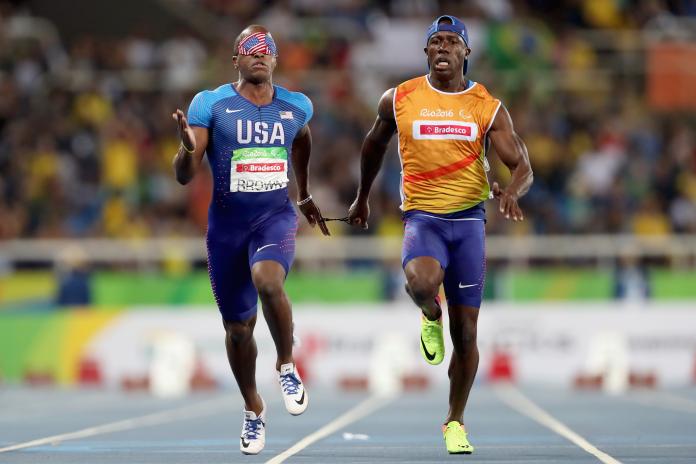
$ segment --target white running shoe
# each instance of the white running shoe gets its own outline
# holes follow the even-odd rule
[[[263,410],[258,416],[252,411],[244,410],[244,419],[240,439],[240,449],[243,454],[254,455],[260,453],[263,449],[265,445],[265,425],[266,405],[262,398]]]
[[[290,414],[295,415],[301,414],[307,409],[308,399],[306,391],[298,373],[293,363],[282,364],[279,374],[279,382],[286,408]]]

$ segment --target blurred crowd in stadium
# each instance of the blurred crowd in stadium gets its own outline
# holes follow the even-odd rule
[[[170,3],[183,11],[182,28],[166,36],[153,33],[144,22],[124,25],[120,36],[66,34],[54,23],[33,13],[28,2],[0,3],[0,238],[101,236],[110,237],[193,236],[205,230],[210,179],[206,169],[190,187],[182,188],[174,179],[171,163],[178,142],[171,112],[178,107],[185,110],[196,91],[236,79],[231,66],[231,41],[246,23],[261,23],[272,29],[281,53],[275,83],[306,92],[315,104],[311,191],[326,216],[344,215],[357,187],[360,143],[373,120],[378,96],[388,87],[426,71],[422,49],[426,25],[439,13],[459,14],[470,27],[472,58],[469,75],[504,101],[529,149],[536,181],[523,203],[528,222],[511,225],[490,214],[489,230],[494,233],[632,233],[639,234],[696,233],[696,108],[666,112],[651,107],[645,91],[649,72],[646,47],[650,37],[694,40],[696,2],[595,0],[560,2],[540,0],[457,1],[399,0],[178,1]],[[400,234],[399,199],[399,161],[392,145],[379,185],[373,194],[371,234]],[[492,178],[507,181],[492,153]]]

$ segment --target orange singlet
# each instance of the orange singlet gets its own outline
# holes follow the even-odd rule
[[[432,87],[426,75],[406,81],[395,88],[393,103],[398,132],[399,152],[402,168],[401,190],[402,200],[401,210],[419,210],[440,214],[452,213],[468,209],[489,198],[490,190],[486,173],[488,166],[485,156],[487,134],[502,103],[489,94],[485,87],[471,80],[466,90],[454,93],[442,92]]]

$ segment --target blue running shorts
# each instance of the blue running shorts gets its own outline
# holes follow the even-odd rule
[[[485,211],[481,205],[462,212],[446,215],[441,215],[415,210],[405,212],[403,216],[405,228],[402,252],[402,265],[405,269],[408,262],[417,257],[428,256],[437,260],[445,273],[443,282],[448,305],[463,305],[479,308],[481,304],[486,270],[485,247]]]
[[[256,314],[258,295],[251,276],[251,268],[258,261],[271,260],[280,263],[284,268],[287,275],[294,259],[297,227],[297,217],[294,208],[290,205],[281,211],[266,215],[250,224],[247,222],[238,224],[215,222],[210,225],[206,238],[208,257],[208,271],[214,296],[218,307],[225,321],[244,321]]]

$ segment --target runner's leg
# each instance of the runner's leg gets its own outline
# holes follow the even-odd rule
[[[449,317],[450,333],[453,343],[453,352],[448,371],[450,381],[449,408],[446,424],[453,420],[463,423],[463,414],[477,370],[479,361],[479,354],[477,346],[477,321],[479,309],[468,306],[458,305],[450,305],[449,310]]]
[[[222,317],[225,330],[225,341],[228,360],[244,400],[246,410],[260,414],[263,407],[255,382],[255,367],[257,352],[256,344],[253,335],[256,319],[257,303],[257,294],[252,281],[247,259],[248,237],[242,234],[217,240],[209,234],[206,240],[208,251],[208,270],[214,296]]]
[[[257,390],[255,379],[255,372],[257,353],[257,347],[253,336],[253,332],[256,321],[256,315],[244,321],[223,321],[226,333],[225,339],[228,359],[231,368],[245,403],[245,410],[252,411],[258,415],[262,412],[263,404]]]
[[[291,306],[283,287],[285,278],[285,268],[276,261],[265,260],[256,262],[252,268],[252,278],[260,298],[264,316],[275,344],[277,353],[276,370],[280,370],[281,365],[293,362],[292,352],[293,336],[293,326]]]
[[[418,216],[411,216],[406,219],[402,255],[402,261],[407,282],[406,291],[427,318],[432,321],[441,318],[441,309],[435,300],[444,277],[444,271],[448,264],[448,256],[445,238],[447,223],[438,219]]]
[[[249,263],[253,283],[259,295],[262,305],[263,312],[276,347],[277,355],[276,370],[280,371],[281,365],[293,362],[292,352],[293,338],[293,322],[290,302],[284,290],[284,283],[293,261],[295,250],[295,239],[297,228],[297,216],[291,206],[289,208],[271,216],[254,228],[249,248]]]
[[[464,412],[478,367],[479,355],[477,344],[477,321],[482,298],[485,275],[485,221],[453,221],[453,240],[449,247],[451,264],[447,269],[444,281],[445,292],[448,302],[450,333],[453,344],[453,352],[448,372],[450,380],[449,411],[445,424],[454,420],[462,423]]]

